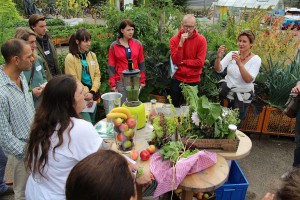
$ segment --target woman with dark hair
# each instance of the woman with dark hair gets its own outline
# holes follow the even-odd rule
[[[99,66],[97,59],[97,57],[94,52],[89,51],[91,40],[91,35],[87,30],[83,28],[79,28],[71,37],[69,41],[69,52],[65,59],[65,73],[72,75],[80,82],[84,88],[85,93],[85,99],[87,102],[87,107],[92,107],[93,103],[99,96],[98,94],[100,86],[100,76],[101,78]],[[93,113],[82,112],[81,114],[87,121],[95,123],[96,108]]]
[[[99,151],[90,155],[78,163],[71,171],[67,180],[66,187],[66,199],[71,200],[81,200],[85,199],[92,200],[133,200],[137,199],[137,193],[135,187],[135,176],[132,171],[128,165],[128,163],[124,157],[113,151],[109,150],[105,151]]]
[[[110,86],[113,91],[121,93],[122,95],[121,104],[126,100],[126,92],[123,85],[121,78],[122,72],[128,69],[128,60],[131,59],[133,63],[133,69],[139,69],[141,74],[140,83],[141,88],[144,88],[146,79],[145,74],[145,67],[143,47],[140,41],[133,38],[135,26],[132,21],[128,19],[125,19],[120,23],[118,33],[119,35],[117,40],[112,43],[109,49],[108,61],[109,69],[108,67],[109,77],[109,82]]]
[[[222,103],[225,98],[229,101],[229,107],[238,108],[240,112],[239,117],[241,120],[245,118],[248,108],[248,107],[252,100],[254,93],[254,85],[253,83],[259,71],[261,63],[261,58],[253,53],[251,49],[254,44],[255,36],[251,30],[244,30],[239,34],[237,39],[238,41],[239,51],[231,51],[221,60],[226,51],[226,47],[223,45],[220,46],[217,53],[217,57],[215,61],[214,66],[216,72],[221,73],[227,68],[227,74],[224,80],[220,80],[221,84],[220,99]]]
[[[76,164],[87,156],[95,152],[100,148],[105,148],[104,143],[102,139],[94,128],[92,124],[80,118],[79,113],[86,107],[85,98],[85,92],[84,88],[73,76],[67,75],[63,75],[55,77],[49,81],[45,88],[42,101],[36,112],[30,134],[25,157],[26,167],[30,170],[31,174],[28,179],[26,187],[26,200],[47,199],[54,199],[56,200],[65,199],[65,184],[69,173]]]

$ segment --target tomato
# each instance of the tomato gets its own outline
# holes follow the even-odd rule
[[[143,152],[142,150],[140,154],[141,160],[146,161],[150,158],[150,154],[147,150],[143,150]]]

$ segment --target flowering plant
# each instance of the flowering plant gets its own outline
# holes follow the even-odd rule
[[[195,135],[199,138],[228,138],[230,132],[228,126],[231,124],[237,125],[239,122],[238,116],[239,114],[237,109],[232,109],[223,107],[218,103],[214,103],[210,102],[206,96],[197,97],[198,90],[196,86],[181,85],[183,93],[187,103],[190,107],[191,120],[186,120],[181,123],[190,123],[190,125],[184,127],[186,128],[178,132],[182,135],[186,135],[188,136]]]

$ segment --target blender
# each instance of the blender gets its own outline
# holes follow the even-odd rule
[[[146,122],[145,112],[145,108],[143,103],[139,101],[140,83],[140,70],[138,69],[134,69],[133,67],[133,63],[131,59],[128,59],[128,70],[125,70],[122,72],[123,76],[123,81],[124,87],[126,91],[126,100],[123,104],[122,106],[128,108],[133,116],[135,116],[138,122],[137,125],[137,129],[140,129],[144,127]]]

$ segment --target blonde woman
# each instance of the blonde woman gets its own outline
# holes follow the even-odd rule
[[[28,83],[30,93],[31,92],[32,92],[35,109],[37,107],[40,101],[41,97],[41,95],[47,82],[42,60],[42,58],[36,54],[36,33],[29,29],[25,28],[18,28],[16,29],[15,38],[16,38],[25,40],[30,46],[32,50],[34,53],[34,62],[32,65],[31,69],[28,71],[23,71],[24,74]]]

